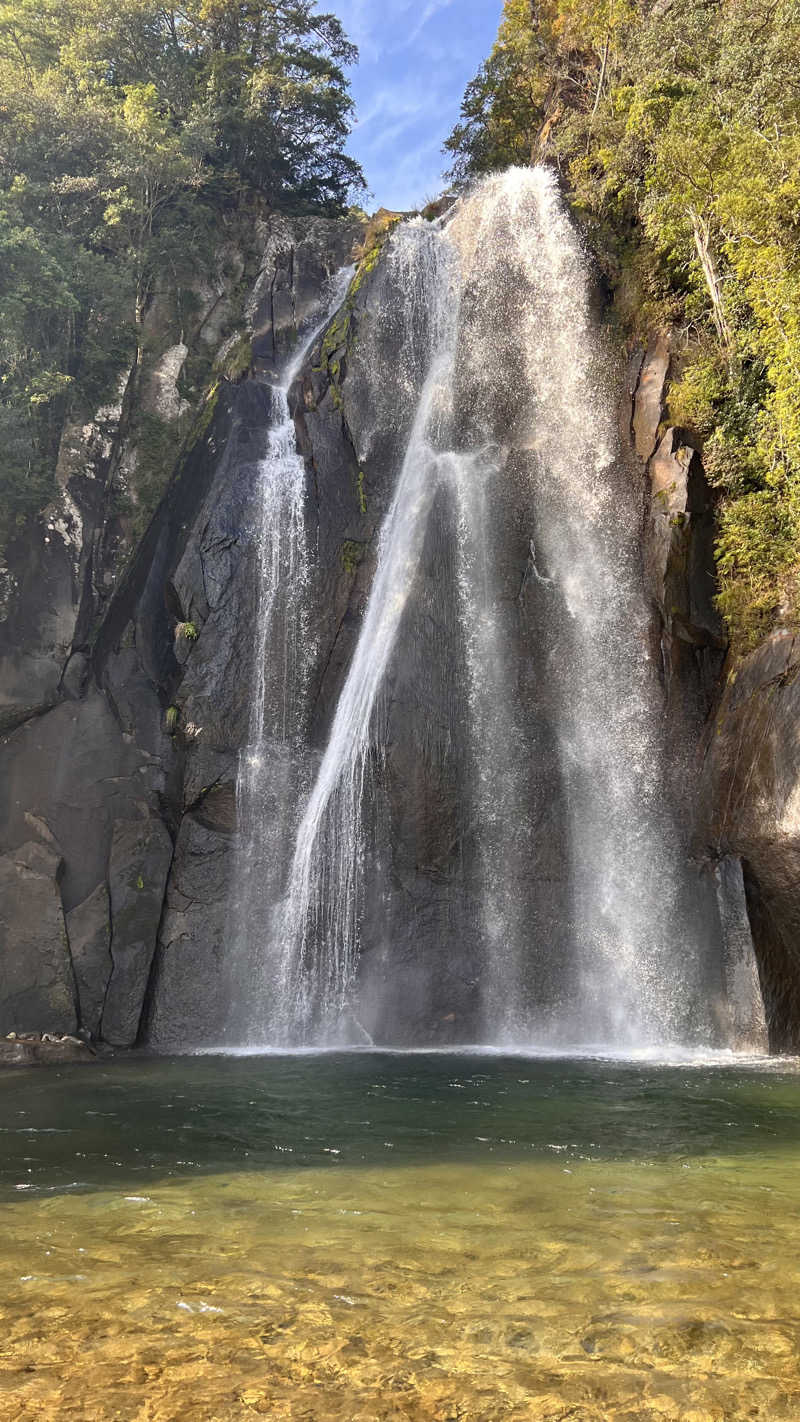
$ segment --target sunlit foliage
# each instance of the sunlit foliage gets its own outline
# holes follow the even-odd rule
[[[154,0],[0,0],[0,543],[41,506],[51,489],[60,433],[69,408],[89,409],[110,393],[121,370],[137,365],[144,319],[157,275],[170,274],[176,286],[209,266],[223,216],[249,201],[296,213],[339,214],[363,183],[359,166],[343,152],[353,108],[343,68],[356,57],[336,18],[318,12],[314,0],[195,0],[183,6],[164,8]]]

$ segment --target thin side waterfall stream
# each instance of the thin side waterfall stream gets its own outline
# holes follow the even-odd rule
[[[395,402],[410,431],[378,542],[376,571],[323,753],[298,820],[292,818],[302,788],[291,744],[300,731],[309,639],[303,462],[297,452],[285,396],[314,338],[299,353],[275,399],[275,423],[260,471],[259,618],[251,736],[239,776],[240,839],[239,950],[233,963],[249,1007],[235,1016],[241,1046],[353,1046],[370,1040],[361,1021],[359,974],[372,945],[364,939],[365,902],[376,901],[373,811],[387,751],[381,699],[391,686],[420,587],[421,564],[434,519],[451,519],[456,586],[439,577],[437,598],[454,600],[462,649],[452,699],[461,708],[449,731],[471,767],[461,788],[464,858],[477,947],[463,970],[475,979],[470,1039],[509,1046],[603,1044],[629,1048],[714,1041],[711,949],[693,918],[691,890],[665,794],[657,677],[649,656],[639,551],[641,510],[617,445],[611,372],[590,318],[588,264],[547,170],[518,168],[484,180],[439,222],[407,221],[394,230],[383,252],[385,301],[360,339],[366,369],[383,320],[399,332]],[[385,1022],[395,992],[389,941],[380,981],[369,988],[374,1017]],[[556,869],[537,868],[549,839]],[[516,575],[504,549],[521,548]],[[451,954],[463,951],[453,926]]]
[[[380,537],[378,564],[356,651],[339,701],[326,752],[297,833],[286,904],[288,931],[278,990],[282,1011],[280,1026],[284,1040],[346,1040],[353,1033],[346,1009],[357,962],[359,932],[361,837],[361,809],[368,757],[373,746],[373,713],[418,565],[427,516],[446,455],[458,307],[458,291],[452,254],[435,233],[420,225],[406,230],[388,259],[420,284],[429,314],[427,370],[396,492]]]
[[[297,448],[294,423],[289,411],[288,393],[315,341],[342,300],[353,271],[345,268],[334,281],[324,313],[303,336],[278,385],[271,386],[272,420],[264,456],[255,469],[255,534],[256,616],[248,745],[241,751],[237,779],[237,814],[241,844],[233,896],[235,950],[229,964],[227,1037],[235,1043],[261,1034],[265,1006],[257,991],[264,946],[276,933],[271,920],[281,896],[286,859],[286,842],[290,842],[301,784],[302,755],[298,755],[310,638],[305,595],[310,567],[305,528],[305,466]]]

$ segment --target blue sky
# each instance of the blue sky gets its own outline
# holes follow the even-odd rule
[[[363,166],[373,198],[363,203],[371,210],[380,206],[403,210],[415,207],[441,190],[446,157],[440,150],[457,119],[464,88],[494,44],[503,0],[324,0],[319,9],[337,13],[350,39],[358,45],[362,58],[351,74],[353,96],[357,106],[357,123],[348,148]]]

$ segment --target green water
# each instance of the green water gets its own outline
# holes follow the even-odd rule
[[[672,1065],[468,1056],[369,1054],[127,1061],[55,1071],[8,1072],[0,1081],[0,1418],[213,1422],[261,1415],[293,1422],[492,1422],[496,1419],[678,1419],[682,1422],[800,1419],[800,1077],[794,1063]]]

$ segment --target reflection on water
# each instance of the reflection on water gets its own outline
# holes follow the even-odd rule
[[[792,1066],[663,1067],[602,1062],[365,1054],[333,1057],[122,1062],[104,1067],[7,1074],[0,1082],[0,1418],[218,1422],[262,1414],[280,1422],[497,1422],[550,1419],[700,1422],[800,1418],[800,1080]]]

